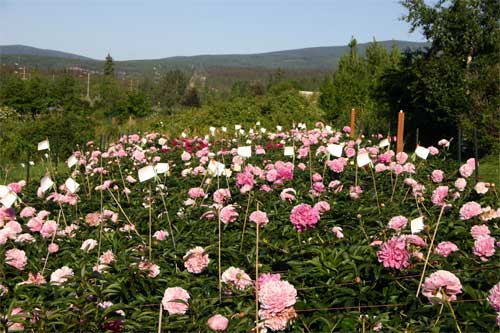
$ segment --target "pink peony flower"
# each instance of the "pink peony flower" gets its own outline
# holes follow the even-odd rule
[[[489,292],[488,300],[490,304],[495,310],[495,311],[500,312],[500,282],[493,286]]]
[[[405,164],[408,158],[408,155],[404,152],[400,152],[396,154],[396,159],[397,163],[401,165]]]
[[[465,204],[461,207],[459,212],[460,214],[460,218],[463,220],[467,220],[473,217],[480,215],[482,211],[481,208],[480,204],[477,203],[473,201],[472,201]]]
[[[112,251],[113,250],[109,250],[105,252],[99,257],[99,263],[105,265],[111,264],[111,263],[115,261],[115,257]]]
[[[360,195],[363,191],[361,187],[359,186],[350,186],[349,191],[349,195],[351,199],[355,200],[359,199]]]
[[[93,239],[86,239],[82,244],[80,249],[83,251],[88,252],[89,252],[97,246],[97,241]]]
[[[29,217],[33,217],[35,214],[36,213],[36,209],[31,207],[24,207],[20,213],[20,216],[24,218]]]
[[[471,233],[472,237],[476,240],[480,238],[481,237],[489,236],[490,235],[490,231],[488,227],[488,226],[484,225],[475,225],[471,227]]]
[[[49,238],[53,236],[56,232],[58,227],[56,222],[51,220],[49,220],[44,223],[40,231],[40,234],[45,238]]]
[[[446,186],[438,186],[433,192],[431,197],[431,201],[432,201],[434,205],[441,206],[445,205],[445,200],[448,194],[448,187]]]
[[[188,194],[192,199],[201,198],[205,196],[205,193],[203,189],[199,187],[194,187],[196,188],[191,188],[188,192]]]
[[[248,286],[252,285],[252,281],[250,277],[242,269],[231,267],[223,272],[222,277],[222,281],[226,284],[230,286],[234,286],[237,290],[245,290]]]
[[[202,247],[198,246],[189,250],[183,258],[184,262],[184,265],[188,272],[195,274],[199,274],[207,267],[210,260],[208,255]]]
[[[52,254],[53,253],[54,253],[58,252],[59,248],[59,246],[55,243],[50,243],[48,246],[48,252]]]
[[[319,213],[321,215],[331,210],[329,203],[325,201],[320,201],[316,203],[313,208],[317,210]]]
[[[45,278],[40,273],[36,273],[34,274],[30,272],[28,274],[28,280],[21,283],[24,284],[31,284],[38,285],[45,284],[46,282]]]
[[[16,308],[13,308],[9,316],[9,318],[15,318],[19,320],[26,320],[26,314],[23,309],[19,307],[14,307]],[[21,323],[16,323],[8,321],[10,322],[7,322],[8,329],[6,330],[10,332],[13,331],[24,331],[25,326]]]
[[[434,251],[434,253],[440,255],[444,257],[448,257],[451,253],[458,251],[460,249],[454,243],[447,241],[443,242],[440,242],[437,246]]]
[[[463,178],[459,178],[455,181],[454,185],[457,189],[459,191],[463,191],[465,188],[467,184],[467,181]]]
[[[264,273],[260,275],[258,281],[258,287],[259,291],[260,291],[263,285],[271,281],[280,281],[281,279],[281,275],[279,274],[268,273]]]
[[[158,230],[153,234],[153,238],[154,238],[159,241],[161,241],[165,240],[168,235],[169,235],[167,231],[162,230]]]
[[[185,314],[189,306],[189,302],[190,296],[186,290],[180,287],[172,287],[166,289],[162,301],[163,308],[168,311],[169,315],[176,314]]]
[[[267,224],[269,221],[269,220],[266,213],[262,211],[258,210],[251,213],[249,217],[250,221],[251,221],[259,225],[259,226],[263,226]]]
[[[443,180],[444,176],[444,172],[442,170],[436,169],[431,174],[432,181],[435,183],[439,183]]]
[[[286,308],[294,305],[296,301],[297,296],[297,292],[293,285],[286,281],[269,281],[262,286],[259,292],[259,300],[262,309],[275,313],[282,311]]]
[[[434,304],[436,303],[440,304],[444,301],[452,301],[456,300],[456,295],[462,292],[462,286],[460,280],[452,273],[448,271],[442,270],[438,270],[425,279],[423,286],[422,293],[424,296],[428,297],[429,301]]]
[[[302,232],[307,229],[311,229],[315,227],[320,218],[320,215],[317,209],[312,207],[307,204],[299,204],[292,209],[290,217],[291,222],[297,230],[298,232]]]
[[[280,194],[280,199],[284,201],[288,201],[290,202],[294,200],[295,200],[296,191],[292,188],[287,188],[283,190],[282,191]]]
[[[478,256],[481,260],[485,262],[489,260],[488,258],[494,255],[495,251],[495,240],[493,237],[489,236],[482,236],[475,240],[474,245],[473,251],[474,255]]]
[[[59,269],[58,269],[51,274],[50,282],[56,285],[60,285],[66,282],[67,282],[68,278],[75,276],[73,270],[66,266],[64,266]]]
[[[479,194],[486,194],[488,192],[490,184],[488,183],[483,182],[479,182],[474,186],[474,190]]]
[[[259,310],[259,314],[260,318],[264,320],[262,325],[273,331],[281,331],[285,330],[289,322],[290,322],[298,316],[293,306],[288,307],[281,311],[276,313],[268,310]]]
[[[469,178],[472,174],[476,168],[473,164],[472,166],[467,163],[463,165],[458,170],[462,176],[462,177],[467,178]]]
[[[410,265],[409,261],[410,255],[406,248],[406,241],[404,237],[399,237],[395,236],[388,241],[383,243],[380,249],[377,253],[378,261],[382,263],[384,267],[393,268],[401,270],[409,267]]]
[[[89,225],[90,226],[97,226],[100,224],[101,218],[100,214],[99,212],[95,212],[93,213],[88,213],[85,218],[85,223]]]
[[[433,156],[438,154],[439,152],[439,151],[436,147],[432,146],[430,146],[428,147],[429,151],[429,154]]]
[[[442,139],[438,141],[438,145],[441,146],[445,147],[449,147],[450,143],[449,141],[445,139]]]
[[[388,224],[388,228],[398,231],[406,227],[408,221],[406,217],[402,216],[396,216],[391,218]]]
[[[331,169],[330,170],[336,173],[340,173],[343,172],[344,168],[347,164],[347,159],[342,158],[339,158],[329,161],[326,162],[327,166]]]
[[[5,263],[19,270],[24,270],[25,267],[27,263],[27,258],[24,251],[17,249],[10,249],[5,252]]]
[[[236,210],[235,206],[231,205],[228,205],[224,207],[219,211],[221,221],[225,224],[235,222],[239,215],[237,211]]]
[[[215,191],[213,195],[214,201],[215,202],[219,204],[222,204],[231,198],[231,194],[229,190],[230,189],[222,188],[224,189],[219,189],[216,191]]]
[[[211,330],[218,331],[224,331],[228,328],[229,321],[225,316],[218,314],[213,316],[208,319],[207,324]]]
[[[333,227],[331,230],[335,235],[338,239],[342,239],[344,237],[343,230],[341,227]]]

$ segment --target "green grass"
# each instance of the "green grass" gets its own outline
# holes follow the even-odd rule
[[[479,161],[479,174],[480,180],[488,182],[492,182],[500,185],[500,153],[496,154],[489,155]]]
[[[11,164],[4,166],[0,164],[0,184],[7,184],[9,183],[27,179],[27,166],[20,163]],[[29,172],[30,182],[39,182],[42,177],[47,173],[48,163],[40,161],[35,161],[35,165],[30,166]],[[64,162],[59,162],[56,169],[55,164],[54,166],[56,174],[62,173],[68,171],[68,169]]]

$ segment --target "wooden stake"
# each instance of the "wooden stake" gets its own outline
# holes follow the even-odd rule
[[[397,140],[397,153],[402,152],[403,150],[403,146],[404,126],[404,112],[401,110],[398,115],[398,121]]]
[[[355,108],[352,108],[351,113],[350,127],[351,129],[350,137],[353,138],[355,137],[355,127],[356,113]]]

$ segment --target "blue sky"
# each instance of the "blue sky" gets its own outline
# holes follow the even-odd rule
[[[369,42],[374,37],[378,40],[397,39],[401,40],[424,41],[420,33],[408,33],[409,25],[398,19],[406,12],[397,0],[220,0],[136,1],[130,0],[0,0],[0,45],[19,44],[64,51],[101,59],[109,52],[116,60],[148,59],[180,55],[235,53],[256,53],[279,50],[319,46],[346,45],[353,34],[361,42]]]

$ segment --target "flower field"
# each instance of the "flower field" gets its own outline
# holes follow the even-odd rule
[[[108,332],[135,331],[192,332],[229,331],[351,332],[355,331],[458,332],[496,331],[500,317],[499,250],[499,199],[495,184],[475,181],[476,160],[470,159],[460,166],[450,158],[448,150],[453,141],[442,139],[433,147],[408,148],[396,155],[394,139],[386,136],[352,137],[348,126],[338,131],[320,123],[309,129],[303,124],[289,131],[264,129],[257,124],[251,129],[212,128],[203,138],[184,133],[181,138],[168,138],[158,133],[125,135],[105,148],[91,143],[77,148],[68,161],[67,173],[56,172],[51,161],[49,141],[39,143],[38,161],[48,170],[44,178],[27,183],[23,181],[0,186],[0,330]]]

